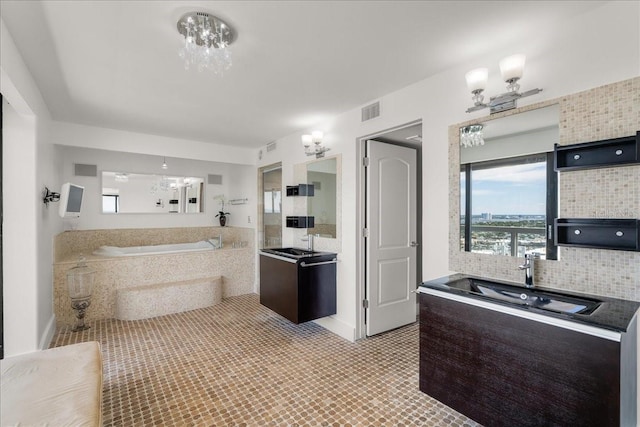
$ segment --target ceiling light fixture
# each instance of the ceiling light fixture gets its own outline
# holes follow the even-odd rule
[[[179,55],[184,61],[184,65],[187,70],[193,67],[197,67],[198,71],[208,70],[221,75],[230,68],[232,64],[231,53],[228,47],[236,38],[233,29],[222,20],[205,12],[188,12],[177,21],[177,29],[185,38],[184,46],[179,50]]]
[[[168,169],[168,166],[166,162],[166,157],[163,157],[163,163],[161,167],[161,168],[165,170]]]
[[[542,91],[542,89],[534,89],[521,93],[519,92],[520,86],[517,82],[522,78],[526,56],[521,54],[517,54],[508,57],[501,60],[499,64],[503,80],[507,83],[507,92],[503,94],[490,98],[489,103],[483,103],[484,97],[482,93],[486,88],[488,77],[488,68],[480,68],[469,71],[465,76],[468,88],[473,95],[474,106],[467,109],[468,113],[489,107],[491,114],[516,108],[518,99],[536,94]]]
[[[473,125],[465,126],[460,129],[460,145],[464,148],[469,148],[475,146],[484,145],[483,132],[484,125],[480,124],[475,124]]]
[[[323,132],[319,131],[313,131],[310,135],[308,134],[302,135],[302,143],[305,149],[305,154],[308,156],[315,155],[316,158],[324,157],[324,153],[331,149],[323,146],[322,147]]]

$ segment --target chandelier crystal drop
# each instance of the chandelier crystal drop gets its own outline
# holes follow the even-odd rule
[[[460,130],[460,143],[463,148],[468,148],[481,145],[484,145],[485,142],[483,138],[483,124],[476,124],[463,127]]]
[[[207,70],[221,75],[232,66],[232,56],[228,47],[234,40],[234,31],[230,26],[220,19],[205,12],[190,12],[183,15],[177,22],[177,29],[184,37],[184,44],[179,51],[179,56],[184,62],[185,69],[196,68],[200,71]]]

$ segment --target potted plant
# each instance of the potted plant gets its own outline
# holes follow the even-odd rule
[[[222,210],[214,217],[218,217],[219,218],[220,226],[223,226],[223,228],[226,224],[227,215],[231,215],[230,214],[229,212],[225,212]]]
[[[229,212],[225,212],[225,205],[226,199],[223,193],[218,195],[214,196],[214,200],[218,200],[220,204],[220,209],[215,217],[219,218],[220,226],[224,227],[226,225],[227,215],[231,215],[230,214]]]

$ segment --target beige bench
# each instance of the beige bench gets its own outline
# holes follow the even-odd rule
[[[98,341],[65,346],[7,358],[0,361],[1,373],[0,408],[0,425],[4,427],[16,426],[102,426],[101,406],[102,396],[102,358]]]

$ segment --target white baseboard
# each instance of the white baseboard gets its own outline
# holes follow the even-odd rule
[[[54,335],[56,330],[56,322],[55,315],[52,315],[42,336],[39,345],[39,349],[42,350],[49,348],[49,346]]]
[[[314,321],[315,323],[323,327],[347,340],[351,342],[355,342],[355,327],[339,319],[334,316],[331,316],[315,320]]]

